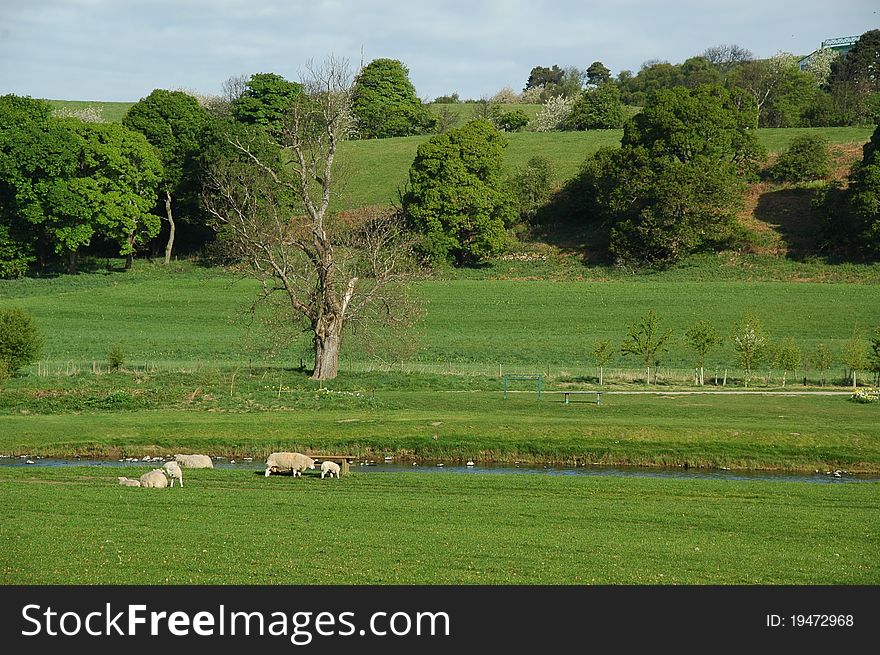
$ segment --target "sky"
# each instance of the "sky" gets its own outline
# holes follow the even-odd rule
[[[599,59],[616,75],[622,69],[637,71],[644,61],[660,59],[676,64],[717,44],[737,43],[761,58],[783,51],[804,56],[815,50],[823,39],[855,35],[880,26],[880,0],[730,0],[649,1],[645,0],[549,0],[530,2],[521,0],[0,0],[0,96],[7,93],[52,99],[135,102],[156,88],[196,90],[208,94],[220,94],[225,79],[237,75],[269,71],[297,81],[309,59],[320,60],[330,54],[349,59],[354,68],[379,57],[402,60],[420,97],[427,99],[457,91],[463,99],[490,96],[505,86],[521,91],[532,67],[552,65],[586,67]]]

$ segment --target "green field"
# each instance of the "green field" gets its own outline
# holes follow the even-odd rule
[[[346,181],[338,200],[340,208],[387,204],[398,200],[398,190],[406,182],[409,168],[415,156],[417,147],[430,137],[421,136],[344,142],[339,151],[340,178]],[[587,156],[604,146],[618,146],[623,130],[597,130],[584,132],[515,133],[505,135],[509,142],[505,155],[505,166],[510,170],[522,169],[532,156],[548,156],[553,163],[558,184],[570,178],[579,170]],[[807,133],[820,133],[833,145],[861,145],[871,137],[872,128],[766,128],[757,130],[759,141],[771,152],[783,151],[796,136]]]
[[[165,267],[138,260],[133,271],[120,272],[118,261],[90,260],[83,275],[0,281],[0,307],[21,306],[33,313],[47,340],[41,360],[0,387],[0,455],[121,457],[192,452],[260,458],[277,449],[418,460],[624,465],[880,473],[880,405],[850,403],[844,387],[832,386],[839,395],[634,395],[626,392],[690,390],[693,359],[681,340],[686,327],[707,318],[727,339],[708,359],[707,379],[728,376],[725,392],[742,391],[742,376],[730,345],[731,327],[747,313],[755,313],[774,339],[792,337],[808,356],[821,340],[836,356],[827,378],[838,386],[843,375],[840,347],[857,330],[880,325],[880,265],[843,265],[732,253],[694,257],[666,271],[640,273],[583,263],[584,248],[558,239],[472,269],[439,271],[413,285],[425,308],[409,355],[368,354],[359,335],[346,337],[338,379],[320,384],[307,378],[311,359],[307,334],[276,358],[266,356],[246,317],[258,286],[227,271],[184,261]],[[0,468],[0,568],[3,584],[41,583],[370,584],[879,584],[880,500],[876,482],[814,483],[483,474],[355,473],[341,480],[299,479],[232,470],[186,471],[186,488],[163,491],[119,487],[116,475],[139,475],[143,468]],[[338,159],[345,181],[337,207],[392,202],[423,137],[345,142]],[[619,346],[629,325],[652,308],[675,333],[655,387],[646,387],[639,362],[617,355],[608,365],[602,405],[586,395],[563,405],[559,390],[598,388],[590,352],[599,338]],[[619,143],[621,131],[508,135],[507,168],[521,168],[534,154],[552,157],[559,183],[573,175],[589,152]],[[545,395],[539,401],[530,382],[514,382],[508,399],[501,396],[501,373],[542,373]],[[853,145],[868,140],[870,129],[821,129],[832,143]],[[790,374],[788,390],[819,390],[817,373],[808,366]],[[760,130],[759,138],[776,152],[804,130]],[[760,367],[750,390],[779,391],[780,372]],[[106,359],[112,345],[124,352],[123,371],[110,373]]]
[[[91,108],[95,110],[104,122],[119,123],[127,111],[135,103],[131,102],[103,102],[81,101],[57,100],[47,100],[56,109],[63,109],[77,111]]]
[[[877,584],[880,580],[880,503],[873,483],[828,484],[613,478],[603,477],[357,473],[337,481],[316,478],[264,477],[259,473],[223,470],[186,471],[184,489],[154,490],[118,487],[115,475],[137,475],[142,469],[27,469],[1,469],[0,583],[9,584],[629,584]]]
[[[651,308],[677,333],[661,365],[681,369],[692,367],[692,359],[682,340],[685,329],[698,319],[709,319],[723,335],[729,335],[732,325],[750,311],[757,315],[773,338],[791,337],[808,353],[822,340],[836,351],[858,325],[872,330],[880,320],[880,267],[817,267],[812,281],[750,281],[747,260],[729,268],[746,279],[712,279],[713,268],[706,266],[706,280],[687,266],[658,275],[615,276],[606,269],[580,267],[586,279],[568,282],[554,278],[561,272],[545,261],[545,279],[535,279],[538,264],[527,264],[519,272],[501,267],[495,278],[423,280],[414,286],[424,301],[425,315],[416,353],[404,363],[414,370],[444,372],[452,364],[457,372],[496,374],[499,366],[560,375],[594,373],[589,353],[596,339],[610,339],[616,346],[625,338],[627,327]],[[222,271],[184,265],[176,273],[161,266],[143,264],[130,273],[96,273],[45,279],[28,279],[0,282],[0,307],[22,306],[34,314],[48,337],[43,362],[54,371],[72,364],[82,368],[104,360],[111,345],[120,343],[130,364],[165,367],[234,365],[253,361],[244,313],[257,291],[256,282],[240,280]],[[726,346],[709,356],[710,367],[737,368],[729,338]],[[353,341],[342,357],[365,365],[371,360]],[[299,356],[309,349],[305,336],[282,364],[299,363]],[[608,366],[639,369],[639,362],[617,356]],[[826,281],[839,273],[842,280],[864,280],[859,284]]]

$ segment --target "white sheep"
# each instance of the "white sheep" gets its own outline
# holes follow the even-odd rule
[[[196,454],[176,454],[175,459],[182,467],[195,469],[200,468],[213,468],[213,463],[210,457],[206,455]]]
[[[163,469],[155,469],[140,476],[140,486],[148,488],[168,488],[168,479]]]
[[[137,479],[132,479],[125,477],[120,476],[118,479],[119,484],[124,486],[131,487],[141,487],[141,482]]]
[[[183,485],[183,480],[181,468],[177,461],[170,461],[163,464],[163,469],[170,480],[170,487],[173,488],[175,479],[179,481],[181,488]]]
[[[287,452],[274,452],[267,457],[265,476],[267,477],[272,473],[276,473],[289,470],[293,472],[294,477],[301,476],[302,470],[315,468],[315,461],[310,457],[299,453]]]
[[[325,476],[325,474],[329,474],[331,478],[335,476],[338,480],[340,473],[340,467],[337,463],[330,461],[324,461],[321,465],[321,476],[322,480]]]

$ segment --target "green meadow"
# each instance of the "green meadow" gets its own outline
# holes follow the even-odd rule
[[[747,312],[757,315],[772,338],[792,337],[808,355],[821,340],[837,353],[856,327],[872,330],[880,320],[880,268],[817,266],[814,275],[787,281],[784,267],[777,280],[761,281],[750,279],[748,260],[730,266],[731,278],[713,279],[711,265],[695,270],[685,267],[662,274],[634,276],[581,267],[584,279],[557,279],[568,272],[547,262],[497,270],[492,278],[487,271],[475,271],[476,280],[460,274],[419,281],[414,287],[424,306],[424,320],[413,338],[415,351],[403,361],[385,360],[409,371],[497,374],[499,366],[512,372],[541,372],[554,376],[595,374],[590,354],[596,340],[609,339],[617,346],[626,336],[627,327],[652,308],[676,334],[660,366],[677,370],[693,367],[693,358],[683,341],[684,331],[698,319],[710,320],[725,337]],[[0,307],[21,306],[33,313],[47,336],[42,362],[54,373],[103,363],[112,344],[121,345],[130,366],[212,367],[264,363],[249,348],[257,338],[250,330],[247,311],[257,292],[257,283],[222,272],[182,263],[176,271],[144,263],[132,272],[103,272],[44,279],[28,279],[0,282]],[[343,353],[343,368],[382,368],[353,337]],[[707,366],[736,369],[736,359],[728,338],[724,346],[709,355]],[[308,355],[309,339],[305,336],[274,365],[298,365],[300,356]],[[639,361],[617,355],[609,367],[639,369]],[[707,271],[706,279],[700,279],[699,270]]]
[[[152,490],[117,486],[115,475],[135,476],[144,469],[130,468],[0,469],[1,515],[5,528],[0,533],[0,582],[7,584],[802,584],[877,584],[880,579],[880,498],[873,483],[828,484],[481,474],[355,473],[340,480],[320,480],[318,476],[264,478],[260,472],[221,470],[186,471],[184,489]]]
[[[321,384],[307,378],[311,359],[308,335],[270,357],[249,317],[258,286],[223,269],[182,260],[167,267],[138,260],[128,273],[114,260],[90,260],[81,275],[0,281],[0,307],[23,307],[32,313],[47,339],[40,360],[0,387],[0,455],[115,457],[197,452],[258,459],[275,450],[395,457],[399,461],[467,461],[817,471],[880,472],[880,405],[849,402],[840,351],[853,334],[880,326],[880,267],[730,252],[694,257],[668,270],[638,273],[586,263],[583,248],[553,234],[550,239],[473,269],[438,271],[412,285],[424,315],[402,348],[367,349],[371,336],[352,332],[344,343],[339,378]],[[340,480],[300,479],[233,470],[186,471],[186,488],[162,491],[119,487],[116,475],[137,476],[144,468],[33,467],[0,467],[0,583],[411,584],[877,584],[880,579],[880,499],[876,482],[820,483],[483,474],[355,473]],[[707,358],[708,391],[744,391],[730,337],[733,325],[747,314],[757,315],[773,340],[791,337],[808,357],[783,390],[781,372],[763,365],[752,374],[750,393],[663,395],[660,391],[706,391],[692,386],[693,357],[683,342],[683,332],[701,318],[712,322],[726,341]],[[422,137],[346,142],[340,150],[338,209],[395,202]],[[588,154],[619,143],[622,131],[509,134],[506,167],[515,171],[537,154],[552,158],[558,185],[575,174]],[[646,386],[640,362],[616,353],[605,369],[606,385],[599,387],[590,353],[598,340],[609,339],[618,350],[629,325],[652,308],[675,335],[661,361],[658,384]],[[820,132],[839,148],[853,151],[870,137],[870,128],[824,128]],[[819,341],[829,345],[835,360],[823,388],[808,359]],[[772,152],[780,152],[803,130],[758,130],[759,139]],[[505,400],[501,375],[511,373],[544,375],[541,400],[532,381],[514,381]],[[120,120],[127,103],[82,103],[100,106],[104,120]],[[602,391],[602,404],[587,393],[564,405],[561,390]],[[116,345],[124,353],[122,370],[110,372],[107,354]]]

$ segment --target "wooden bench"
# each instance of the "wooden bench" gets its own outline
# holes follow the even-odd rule
[[[599,405],[601,404],[601,397],[603,392],[599,391],[561,391],[555,393],[559,393],[563,394],[564,398],[563,400],[564,404],[570,404],[570,396],[575,395],[592,394],[596,394],[596,404]]]
[[[312,458],[317,461],[334,461],[340,465],[340,475],[348,475],[350,471],[350,462],[355,460],[356,456],[344,455],[311,455]]]

